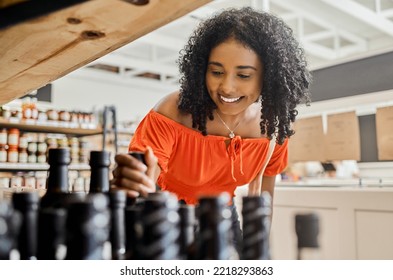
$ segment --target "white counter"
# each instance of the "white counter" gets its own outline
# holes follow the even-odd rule
[[[297,253],[297,239],[295,231],[295,214],[314,212],[319,216],[320,228],[320,233],[319,237],[320,247],[318,254],[318,259],[393,259],[393,187],[364,187],[345,185],[341,185],[327,187],[322,185],[302,184],[293,184],[279,183],[275,190],[272,228],[271,233],[271,250],[273,259],[296,259]]]

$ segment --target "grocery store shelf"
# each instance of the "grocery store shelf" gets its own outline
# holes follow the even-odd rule
[[[21,121],[17,121],[7,120],[0,117],[0,127],[9,128],[17,128],[23,131],[35,132],[50,133],[59,133],[68,135],[81,136],[97,135],[102,133],[102,127],[89,128],[75,127],[68,126],[64,123],[58,122],[51,122],[41,123]]]
[[[46,163],[12,163],[6,162],[4,163],[0,163],[0,170],[5,171],[45,171],[49,169],[49,165]],[[86,170],[90,170],[90,166],[87,164],[72,164],[70,165],[69,166],[69,170],[81,170],[79,171]]]

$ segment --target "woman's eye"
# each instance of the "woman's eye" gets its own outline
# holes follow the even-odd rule
[[[238,74],[239,77],[243,79],[251,78],[250,77],[250,75],[240,74]]]
[[[218,75],[222,75],[224,73],[220,71],[211,71],[213,75],[218,76]]]

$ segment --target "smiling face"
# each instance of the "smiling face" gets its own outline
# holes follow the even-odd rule
[[[206,73],[206,83],[209,94],[214,102],[218,106],[217,110],[222,114],[227,115],[236,115],[241,113],[247,109],[250,105],[257,101],[262,90],[263,80],[263,66],[257,54],[252,50],[246,47],[234,39],[228,39],[211,50]]]

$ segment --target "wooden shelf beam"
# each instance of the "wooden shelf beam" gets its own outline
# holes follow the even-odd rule
[[[19,129],[23,131],[36,132],[49,133],[62,134],[78,136],[85,136],[101,134],[103,129],[100,127],[89,129],[90,128],[68,127],[62,127],[58,125],[48,125],[34,124],[28,123],[24,121],[14,122],[10,121],[0,118],[0,128],[15,128]]]
[[[170,22],[211,1],[212,0],[149,0],[146,5],[134,5],[141,1],[100,0],[83,1],[84,2],[0,29],[0,90],[0,105],[25,95],[97,59]]]

